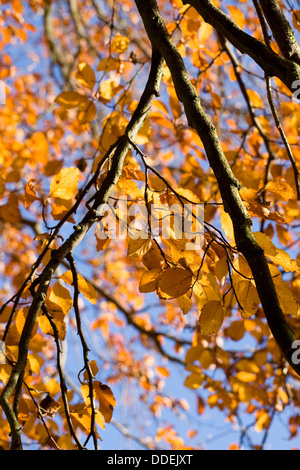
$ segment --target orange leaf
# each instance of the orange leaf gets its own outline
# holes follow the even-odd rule
[[[139,291],[142,293],[147,293],[154,292],[157,288],[157,284],[159,273],[162,271],[159,269],[152,269],[147,271],[146,271],[142,274],[139,285]]]
[[[56,282],[50,290],[50,292],[47,298],[47,302],[49,306],[55,310],[60,310],[65,316],[69,312],[73,305],[73,301],[71,296],[69,290],[64,287],[60,282]]]
[[[96,396],[98,400],[100,413],[102,414],[104,418],[106,423],[110,423],[112,416],[114,407],[116,406],[116,401],[110,387],[98,381],[94,381],[94,385]]]
[[[280,179],[276,179],[267,183],[262,189],[262,191],[266,191],[270,192],[273,196],[280,200],[286,201],[291,199],[295,199],[296,197],[295,193],[293,189],[286,181]]]
[[[79,106],[79,104],[83,102],[87,99],[85,96],[73,91],[66,91],[61,93],[55,98],[54,102],[60,105],[66,109],[70,109]]]
[[[59,198],[64,200],[68,200],[73,198],[76,194],[79,180],[79,172],[78,168],[73,167],[69,168],[65,168],[61,170],[58,174],[53,177],[50,187],[50,196],[54,198]]]
[[[223,322],[225,313],[222,305],[220,301],[216,300],[211,300],[202,307],[198,324],[199,326],[199,331],[201,335],[211,335],[217,333],[221,327]]]
[[[129,38],[128,38],[117,33],[113,39],[111,43],[111,46],[112,52],[122,53],[126,51],[130,42]]]
[[[93,285],[85,279],[82,275],[78,273],[77,275],[78,283],[78,287],[81,294],[88,300],[93,304],[96,304],[97,298],[96,291]],[[61,279],[70,285],[73,285],[73,277],[71,272],[70,270],[66,272],[61,276]]]
[[[25,195],[24,202],[25,208],[28,208],[34,201],[38,200],[34,187],[34,184],[33,184],[36,180],[31,178],[25,186]]]
[[[75,76],[77,80],[78,81],[83,85],[87,87],[92,90],[95,84],[96,80],[95,74],[93,70],[90,66],[83,62],[80,62],[78,66],[78,70]]]
[[[170,299],[179,297],[183,295],[190,289],[192,280],[192,274],[189,270],[179,267],[174,268],[169,268],[165,269],[159,277],[158,282],[158,294],[160,298],[166,299]]]

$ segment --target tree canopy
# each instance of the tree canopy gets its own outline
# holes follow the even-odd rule
[[[0,8],[0,166],[1,281],[0,286],[0,445],[3,450],[40,449],[105,449],[107,430],[113,427],[140,449],[206,449],[201,423],[210,412],[236,434],[227,449],[265,449],[278,417],[289,448],[295,448],[300,424],[300,237],[299,135],[300,121],[300,4],[291,0],[189,0],[2,0]],[[212,440],[219,426],[211,426]]]

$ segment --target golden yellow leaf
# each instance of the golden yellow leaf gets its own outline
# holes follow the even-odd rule
[[[151,239],[147,237],[148,238],[144,238],[138,237],[140,238],[130,238],[128,244],[128,253],[127,251],[128,256],[135,256],[140,257],[147,253],[150,249],[153,243]]]
[[[258,232],[254,232],[254,236],[257,242],[264,251],[266,256],[277,265],[279,265],[287,272],[299,272],[299,267],[296,260],[291,259],[290,255],[284,250],[276,247],[268,236],[267,234],[262,233]]]
[[[170,372],[169,371],[166,367],[160,366],[156,366],[156,372],[163,377],[168,377],[170,376]]]
[[[73,305],[73,301],[71,296],[69,290],[64,287],[61,283],[57,281],[51,288],[46,300],[47,304],[53,310],[57,310],[61,311],[64,315],[68,314]]]
[[[189,312],[192,305],[192,301],[190,293],[189,292],[179,297],[178,298],[179,305],[182,312],[185,315]]]
[[[260,232],[254,232],[253,235],[255,239],[259,245],[264,251],[266,256],[267,255],[276,256],[277,250],[276,246],[273,243],[268,235],[264,233]]]
[[[257,108],[263,108],[264,106],[264,104],[260,96],[256,91],[249,89],[247,89],[247,93],[251,102],[252,105]]]
[[[77,92],[71,91],[66,91],[61,93],[56,97],[54,101],[58,104],[67,109],[70,109],[79,106],[80,103],[85,102],[87,98],[83,95]]]
[[[112,52],[122,53],[126,51],[128,47],[130,42],[129,38],[126,37],[121,35],[122,34],[117,33],[111,42],[111,48]]]
[[[63,200],[67,200],[71,199],[76,195],[79,179],[79,169],[74,167],[66,168],[61,170],[58,174],[54,176],[51,182],[50,189],[50,196],[54,198],[59,198]]]
[[[251,360],[245,359],[241,359],[236,365],[237,370],[240,371],[246,372],[250,372],[254,374],[259,373],[260,369],[256,363]]]
[[[60,340],[64,340],[66,335],[66,325],[63,318],[65,316],[60,312],[52,312],[51,310],[52,319],[56,327],[57,333],[58,333],[58,337]],[[40,328],[44,334],[48,334],[52,336],[56,336],[51,325],[48,319],[45,315],[40,314],[38,317],[38,324]]]
[[[234,232],[232,222],[230,217],[229,214],[224,211],[222,211],[221,216],[221,221],[222,229],[223,229],[226,236],[228,238],[233,242],[234,242]]]
[[[18,199],[16,195],[12,193],[11,193],[6,204],[0,206],[0,219],[4,220],[6,222],[14,224],[15,223],[19,222],[21,218],[21,215],[18,204]]]
[[[209,273],[210,274],[205,274],[200,276],[195,284],[193,284],[193,293],[198,306],[198,309],[201,310],[201,308],[211,300],[215,300],[220,301],[221,299],[221,295],[215,276]]]
[[[120,61],[113,58],[109,56],[109,57],[102,59],[99,63],[97,67],[97,71],[102,71],[109,72],[115,70],[119,67],[120,63]]]
[[[211,300],[203,306],[200,313],[200,317],[198,321],[199,333],[203,336],[216,334],[222,326],[225,314],[222,304],[219,300]]]
[[[79,105],[77,115],[78,121],[82,124],[86,124],[84,123],[90,122],[95,118],[97,113],[97,109],[94,102],[90,100],[86,99],[86,101],[84,101]]]
[[[136,182],[132,180],[121,177],[118,181],[116,188],[117,188],[135,200],[144,197],[144,190],[139,188]]]
[[[204,374],[200,374],[192,373],[186,379],[184,383],[184,386],[188,388],[195,389],[199,388],[201,386],[205,379],[205,375]]]
[[[119,84],[116,80],[112,79],[107,79],[101,83],[99,89],[100,95],[100,99],[103,101],[108,102],[123,89],[123,86]]]
[[[227,7],[234,22],[242,29],[244,29],[246,22],[245,17],[241,9],[235,6],[228,5]]]
[[[160,272],[161,272],[161,269],[150,269],[152,270],[144,271],[143,273],[140,280],[139,285],[139,291],[142,293],[147,293],[154,292],[157,288],[158,277]]]
[[[279,179],[274,179],[276,180],[269,181],[262,189],[263,191],[267,191],[269,192],[278,199],[281,200],[286,201],[291,199],[295,199],[296,197],[295,191],[293,189],[286,181]]]
[[[183,201],[183,203],[191,202],[192,203],[199,203],[201,202],[198,196],[191,191],[192,190],[181,188],[177,188],[176,191],[181,197]]]
[[[241,316],[244,318],[248,318],[248,317],[253,315],[257,312],[260,302],[260,301],[255,285],[250,281],[243,279],[238,282],[234,286],[236,295],[239,303],[243,309],[241,312]]]
[[[114,407],[116,406],[116,401],[112,392],[109,386],[98,381],[94,381],[94,385],[96,396],[98,400],[100,413],[102,414],[106,423],[110,423],[112,416]]]
[[[78,273],[77,275],[78,287],[81,294],[88,300],[93,304],[96,304],[97,300],[97,297],[95,287],[89,282],[80,274]],[[70,285],[73,285],[73,278],[72,273],[70,270],[66,272],[61,276],[61,279]]]
[[[26,185],[25,186],[25,193],[24,202],[25,208],[27,208],[35,201],[39,199],[34,188],[35,179],[30,179]]]
[[[85,409],[78,412],[71,412],[70,414],[73,419],[75,419],[86,432],[89,432],[91,428],[91,416],[88,412],[87,409]]]
[[[233,341],[238,341],[244,337],[245,331],[244,322],[240,320],[235,320],[237,321],[233,321],[226,330],[225,332],[226,336],[230,337]]]
[[[215,267],[215,272],[217,277],[221,284],[223,284],[225,281],[226,277],[228,273],[228,267],[227,256],[225,256],[218,260]]]
[[[284,313],[288,315],[292,315],[296,317],[298,316],[298,313],[299,305],[297,301],[292,292],[286,283],[282,282],[275,284],[276,291],[280,305]]]
[[[69,210],[72,206],[72,200],[63,200],[64,204],[60,204],[56,202],[54,202],[51,206],[51,214],[54,220],[60,220],[66,216],[68,215]],[[74,224],[75,222],[73,215],[69,215],[67,219],[67,221]],[[70,207],[65,207],[68,206]]]
[[[78,66],[78,71],[77,71],[75,76],[77,80],[78,81],[83,85],[87,87],[92,90],[95,84],[96,80],[95,74],[93,70],[89,65],[84,62],[80,62]]]
[[[179,267],[173,268],[168,268],[162,271],[158,279],[158,294],[160,298],[166,299],[170,299],[179,297],[183,295],[190,289],[192,281],[192,274],[189,270]]]
[[[29,307],[24,307],[18,311],[15,317],[17,332],[18,330],[19,335],[23,334],[22,333],[26,318],[28,313]],[[31,337],[32,337],[36,334],[38,326],[38,324],[36,323],[32,330]]]
[[[12,366],[8,364],[1,363],[0,366],[0,381],[6,384],[11,374],[12,370]]]
[[[271,419],[268,413],[264,411],[261,411],[258,415],[258,416],[257,420],[255,424],[255,428],[256,432],[261,432],[261,431],[269,426]]]
[[[198,346],[191,346],[187,351],[185,359],[185,363],[188,364],[193,362],[199,359],[200,353],[202,352],[203,348],[201,345],[196,345]]]
[[[257,376],[256,375],[255,373],[243,371],[241,371],[237,373],[236,377],[240,380],[244,382],[251,382],[255,381]]]
[[[288,253],[283,249],[278,249],[277,247],[277,251],[275,256],[269,256],[269,257],[275,264],[279,265],[287,272],[299,272],[299,267],[296,261],[292,259]]]

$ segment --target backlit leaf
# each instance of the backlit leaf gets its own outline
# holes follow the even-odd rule
[[[97,298],[95,287],[89,282],[79,273],[77,273],[77,279],[79,292],[88,300],[93,304],[96,304]],[[73,285],[73,279],[72,272],[69,270],[64,273],[61,277],[61,279],[70,285]]]
[[[276,179],[269,182],[264,186],[262,190],[270,192],[273,196],[280,200],[286,201],[290,199],[295,199],[296,197],[295,191],[293,189],[286,181],[280,179]]]
[[[217,300],[211,300],[203,306],[200,312],[200,316],[198,322],[199,333],[204,336],[208,335],[212,335],[217,333],[221,327],[223,323],[225,313],[221,302]]]
[[[79,104],[85,101],[86,101],[86,97],[77,92],[71,91],[66,91],[61,93],[56,97],[54,101],[58,104],[62,106],[67,109],[70,109],[79,106]]]
[[[159,273],[161,272],[161,269],[150,269],[152,270],[144,271],[143,273],[140,280],[139,285],[139,291],[142,293],[148,293],[153,292],[157,289]]]
[[[187,377],[184,383],[184,385],[188,388],[195,389],[200,388],[205,379],[205,375],[203,374],[199,374],[193,373]]]
[[[170,299],[179,297],[183,295],[190,289],[192,281],[192,276],[191,272],[185,269],[180,267],[174,268],[168,268],[163,271],[160,275],[158,281],[158,295],[162,298],[166,299]]]
[[[78,186],[79,178],[79,169],[74,167],[69,168],[65,168],[61,170],[58,174],[53,177],[50,187],[50,196],[54,198],[66,199],[67,200],[72,199],[76,195]]]
[[[87,64],[83,62],[81,62],[78,66],[78,70],[75,76],[78,81],[83,85],[87,87],[92,90],[95,84],[96,80],[95,74],[92,68]]]
[[[111,47],[113,52],[122,53],[126,51],[128,47],[130,42],[129,38],[126,37],[121,35],[122,34],[117,33],[113,39],[111,43]]]

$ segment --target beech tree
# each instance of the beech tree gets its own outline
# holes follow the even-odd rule
[[[238,429],[239,438],[232,441],[229,449],[265,449],[276,415],[283,421],[293,449],[300,423],[300,331],[299,184],[300,50],[299,45],[300,11],[294,1],[146,0],[6,0],[1,2],[1,99],[0,116],[1,179],[0,183],[1,271],[0,443],[2,450],[40,449],[106,449],[106,431],[111,425],[146,449],[205,449],[200,428],[191,423],[181,432],[182,416],[203,417],[209,409],[219,413],[220,421]],[[115,418],[117,409],[131,410],[128,423]],[[152,432],[143,425],[145,415],[153,420]]]

